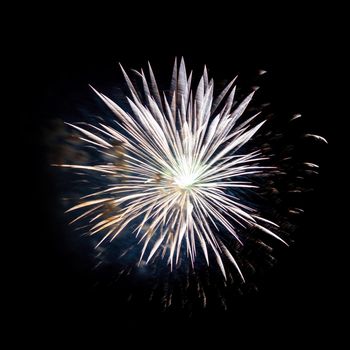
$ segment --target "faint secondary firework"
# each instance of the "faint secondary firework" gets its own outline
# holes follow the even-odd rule
[[[269,237],[287,246],[288,234],[281,226],[282,218],[278,216],[268,215],[268,196],[264,199],[264,194],[268,189],[277,191],[276,179],[286,173],[279,161],[275,163],[276,156],[269,145],[272,131],[265,131],[265,139],[255,141],[266,121],[259,112],[247,117],[245,112],[253,97],[254,92],[239,101],[235,98],[236,91],[235,78],[215,97],[213,80],[209,80],[206,67],[196,87],[192,83],[192,73],[188,75],[182,58],[179,66],[175,60],[169,91],[160,92],[150,64],[148,78],[143,70],[135,72],[141,81],[135,85],[121,66],[129,91],[128,108],[124,108],[93,88],[95,92],[116,116],[116,123],[68,124],[78,132],[80,141],[85,142],[92,156],[76,164],[55,164],[62,167],[74,169],[93,179],[99,178],[98,185],[88,187],[90,192],[66,212],[80,211],[78,215],[72,222],[87,221],[89,234],[98,238],[97,246],[119,239],[134,243],[117,254],[125,254],[136,246],[141,247],[134,266],[158,264],[169,265],[168,271],[172,273],[185,265],[188,270],[194,271],[205,262],[209,269],[215,264],[220,271],[223,281],[235,279],[235,275],[244,282],[245,278],[239,253],[251,238],[252,231],[260,231],[262,239],[256,240],[263,246],[264,237]],[[303,162],[304,170],[314,172],[318,166],[311,162]],[[310,134],[304,136],[326,142],[321,136]],[[302,212],[300,208],[291,208],[290,213]],[[290,191],[301,191],[296,184]],[[283,160],[287,162],[291,158],[284,154]],[[298,119],[300,115],[295,115],[292,120]],[[265,209],[260,209],[263,200]]]

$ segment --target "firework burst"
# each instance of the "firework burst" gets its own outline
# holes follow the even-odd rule
[[[233,265],[244,282],[244,277],[231,243],[243,245],[250,228],[254,228],[286,245],[279,233],[278,225],[259,214],[255,207],[245,201],[240,195],[243,191],[253,191],[259,187],[253,180],[255,176],[264,176],[275,169],[268,165],[269,157],[254,148],[249,152],[249,142],[265,122],[258,113],[248,118],[241,118],[254,94],[250,94],[240,102],[235,99],[236,86],[234,78],[218,96],[214,96],[214,82],[208,79],[206,67],[196,87],[192,85],[192,73],[188,75],[182,58],[179,66],[175,60],[169,91],[160,93],[151,66],[147,77],[143,70],[136,72],[143,89],[138,89],[121,66],[130,94],[128,110],[94,89],[96,93],[117,117],[117,128],[104,124],[69,125],[80,133],[80,139],[101,154],[100,163],[88,164],[62,164],[58,166],[76,169],[95,174],[105,180],[105,186],[81,198],[80,202],[67,211],[81,211],[73,222],[88,218],[90,223],[89,234],[99,236],[99,244],[117,239],[123,232],[133,236],[142,247],[138,262],[147,264],[156,259],[163,259],[172,270],[185,261],[194,267],[198,256],[203,256],[208,266],[215,261],[226,280],[228,263]]]

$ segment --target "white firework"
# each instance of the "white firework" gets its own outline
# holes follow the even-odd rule
[[[238,196],[232,194],[232,189],[246,189],[256,187],[250,179],[253,175],[266,172],[265,158],[259,150],[240,154],[241,149],[263,125],[265,121],[256,122],[257,114],[241,122],[241,117],[253,96],[253,92],[235,106],[234,78],[215,99],[213,79],[209,81],[206,68],[196,88],[192,88],[192,72],[188,77],[183,59],[179,66],[175,60],[169,92],[160,94],[152,69],[149,64],[149,80],[142,69],[138,74],[143,88],[140,92],[121,67],[131,95],[129,112],[101,93],[94,91],[117,117],[118,129],[104,124],[95,125],[89,124],[87,128],[69,124],[83,135],[81,139],[114,161],[91,165],[64,164],[60,166],[95,172],[103,177],[110,176],[115,180],[105,188],[83,197],[81,202],[67,211],[84,210],[74,221],[91,216],[90,234],[102,233],[102,237],[99,244],[106,240],[113,240],[123,232],[132,233],[143,246],[140,260],[149,263],[155,255],[164,258],[172,269],[184,258],[189,260],[193,267],[200,250],[204,256],[208,265],[213,255],[226,280],[224,256],[234,265],[243,280],[243,275],[234,255],[222,238],[221,231],[226,230],[238,244],[243,244],[238,233],[242,228],[255,227],[267,234],[285,243],[278,235],[266,227],[278,225],[258,215],[255,209],[243,203]]]

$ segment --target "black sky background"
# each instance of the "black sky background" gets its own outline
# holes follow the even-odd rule
[[[69,324],[73,325],[92,322],[105,323],[111,318],[110,328],[120,329],[127,325],[131,328],[141,324],[152,329],[180,327],[187,329],[221,329],[226,334],[238,326],[247,329],[269,328],[267,335],[273,337],[273,329],[278,329],[289,339],[304,333],[317,338],[321,329],[326,329],[331,319],[327,315],[336,311],[335,301],[345,282],[344,277],[336,267],[341,264],[337,244],[342,232],[331,222],[340,205],[334,201],[333,168],[335,161],[333,154],[338,132],[330,123],[340,123],[340,116],[334,114],[329,103],[338,88],[333,78],[338,77],[338,32],[330,27],[327,19],[333,15],[325,8],[308,11],[301,7],[287,6],[274,12],[256,12],[254,17],[226,7],[218,8],[212,4],[203,12],[187,12],[170,16],[171,10],[142,20],[143,9],[115,11],[111,16],[97,15],[87,18],[80,13],[44,16],[23,28],[23,45],[17,58],[25,85],[21,84],[20,93],[26,106],[23,122],[23,148],[28,155],[23,161],[29,171],[26,181],[30,181],[24,233],[25,261],[18,273],[19,284],[28,310],[26,319],[30,320],[33,313],[39,316],[38,328],[62,317],[61,332]],[[57,190],[46,166],[45,152],[40,142],[42,127],[48,119],[58,117],[81,102],[73,99],[80,93],[86,97],[89,83],[98,87],[113,86],[115,80],[120,82],[119,61],[129,68],[140,68],[149,60],[158,72],[168,73],[175,56],[184,57],[188,66],[196,68],[207,64],[212,77],[228,78],[238,73],[254,75],[259,69],[266,69],[268,73],[266,88],[276,110],[292,114],[301,112],[306,119],[310,130],[325,137],[329,142],[329,147],[320,147],[320,175],[316,182],[316,190],[305,204],[306,213],[295,244],[266,276],[257,295],[237,299],[237,307],[225,313],[212,311],[190,317],[176,312],[165,314],[144,305],[136,310],[119,304],[116,293],[106,288],[95,292],[87,289],[91,276],[79,267],[79,259],[61,240],[64,225],[56,220],[54,212],[57,205]],[[311,324],[317,328],[316,332],[311,330]]]

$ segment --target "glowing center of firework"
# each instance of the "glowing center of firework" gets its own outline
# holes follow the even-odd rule
[[[181,175],[175,178],[175,184],[181,189],[190,189],[193,184],[195,183],[196,179],[196,175],[194,174],[183,174],[185,175]]]

